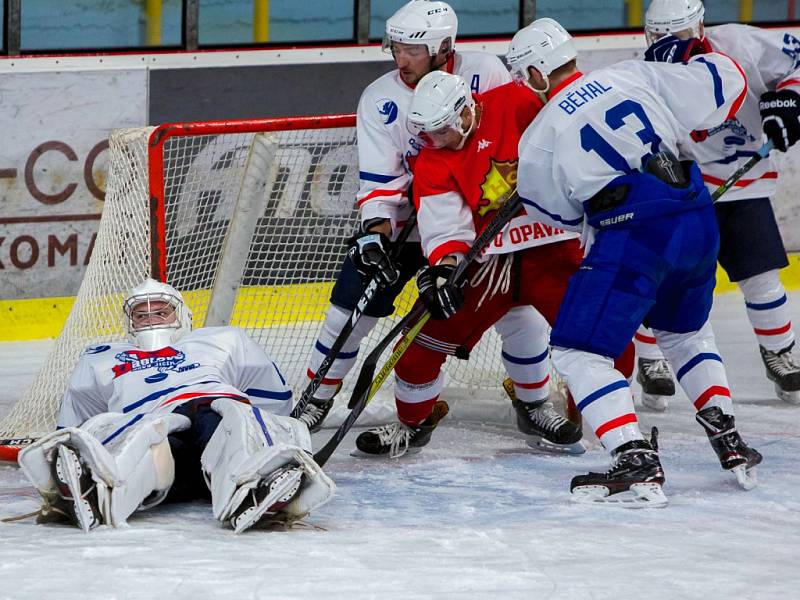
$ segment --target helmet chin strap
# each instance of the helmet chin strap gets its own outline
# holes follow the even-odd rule
[[[467,131],[461,133],[461,140],[454,150],[461,150],[465,144],[467,140],[475,129],[477,120],[475,108],[471,108],[472,117],[470,125]]]
[[[144,350],[152,351],[167,347],[172,343],[173,334],[177,331],[175,328],[169,327],[170,328],[147,329],[136,332],[135,335],[136,344]]]
[[[533,86],[530,82],[530,76],[526,80],[526,85],[533,91],[539,94],[545,95],[550,89],[550,81],[548,76],[540,72],[540,74],[545,81],[545,85],[543,89],[538,89]]]

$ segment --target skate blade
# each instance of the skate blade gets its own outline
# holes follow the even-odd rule
[[[786,391],[781,388],[775,383],[775,392],[779,399],[787,403],[795,405],[800,405],[800,390],[796,391]]]
[[[572,492],[571,499],[572,503],[598,505],[614,505],[625,508],[663,508],[669,503],[660,484],[656,483],[632,484],[629,490],[610,495],[607,487],[600,485],[576,487]]]
[[[570,444],[556,444],[538,436],[527,436],[526,443],[532,449],[537,450],[543,453],[566,455],[580,455],[586,453],[586,448],[582,441],[580,441]]]
[[[749,468],[744,464],[731,468],[731,471],[734,475],[740,487],[745,490],[750,490],[757,486],[757,472],[755,466]]]
[[[641,396],[641,403],[643,408],[655,412],[664,412],[667,410],[669,401],[669,396],[647,394],[643,392]]]
[[[267,496],[258,504],[247,509],[230,521],[234,529],[234,534],[239,534],[253,526],[267,513],[269,508],[286,496],[296,492],[300,485],[302,476],[304,472],[302,468],[300,467],[288,472],[282,481],[273,483]]]
[[[380,454],[373,454],[364,452],[357,448],[355,448],[349,453],[351,457],[362,459],[375,459],[388,461],[389,460],[394,460],[402,458],[405,456],[418,454],[422,451],[422,447],[412,448],[414,447],[409,447],[404,453],[398,456],[393,456],[388,453]]]
[[[95,516],[90,503],[84,498],[80,485],[80,478],[82,474],[82,469],[79,459],[73,450],[67,446],[61,444],[57,449],[58,455],[56,462],[56,469],[58,480],[69,488],[70,498],[65,500],[72,503],[77,524],[82,531],[87,532],[99,525],[99,521]]]

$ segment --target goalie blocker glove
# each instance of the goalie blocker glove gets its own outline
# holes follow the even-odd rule
[[[378,277],[382,284],[390,286],[397,282],[399,278],[399,273],[389,257],[390,239],[382,233],[374,232],[364,232],[351,240],[348,253],[357,271],[365,278]]]
[[[778,151],[784,152],[800,139],[800,94],[792,90],[785,89],[776,91],[764,93],[761,97],[759,105],[764,133]]]
[[[687,63],[690,58],[696,55],[703,54],[710,52],[711,48],[709,44],[705,39],[691,38],[686,40],[682,40],[672,35],[661,37],[645,51],[644,60],[651,62],[674,63]]]
[[[425,266],[417,274],[416,278],[419,296],[423,304],[430,313],[433,319],[444,320],[454,315],[464,303],[463,293],[457,284],[449,282],[450,276],[456,269],[456,265],[446,264],[442,264],[434,266]]]

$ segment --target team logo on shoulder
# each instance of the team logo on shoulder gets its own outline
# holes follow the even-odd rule
[[[397,105],[394,101],[384,97],[376,102],[376,106],[379,114],[382,116],[384,124],[388,125],[392,123],[397,119],[399,110]]]
[[[111,345],[97,345],[99,346],[94,346],[87,348],[84,352],[84,354],[91,355],[99,354],[106,351],[110,349]]]
[[[495,210],[499,210],[505,202],[510,194],[515,190],[517,181],[517,161],[505,162],[498,162],[492,159],[490,167],[484,178],[481,188],[483,193],[478,202],[478,211],[479,215],[484,216],[490,211]]]
[[[180,366],[185,360],[185,354],[171,347],[167,347],[154,351],[147,351],[134,349],[118,353],[114,358],[120,362],[112,367],[115,378],[127,373],[154,368],[160,373],[167,371],[180,371],[195,367],[199,365]]]

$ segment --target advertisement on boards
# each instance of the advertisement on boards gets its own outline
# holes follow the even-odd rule
[[[0,113],[0,129],[3,133],[3,143],[0,147],[0,299],[29,298],[75,295],[93,246],[104,198],[107,173],[107,136],[113,128],[143,126],[146,122],[147,98],[147,71],[140,69],[56,72],[4,73],[1,94],[3,109]]]

